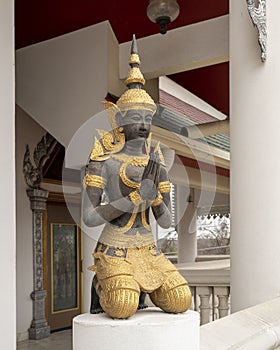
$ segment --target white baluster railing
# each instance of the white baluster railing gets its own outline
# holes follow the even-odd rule
[[[177,266],[182,275],[187,279],[193,296],[192,309],[200,312],[201,321],[201,325],[205,324],[228,315],[230,311],[230,262],[228,258],[224,260],[177,264]]]

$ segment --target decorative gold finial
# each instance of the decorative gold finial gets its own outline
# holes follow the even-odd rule
[[[129,63],[131,68],[128,74],[128,76],[125,82],[128,88],[128,90],[124,92],[117,102],[117,106],[121,111],[125,111],[133,109],[144,110],[150,110],[154,113],[156,110],[156,105],[153,100],[149,95],[143,88],[145,80],[140,69],[140,62],[135,35],[133,37],[131,48],[131,54]]]
[[[139,84],[143,85],[145,84],[145,80],[139,68],[137,67],[132,67],[130,70],[130,71],[126,80],[125,79],[125,84],[128,86],[133,83],[141,83]]]
[[[129,88],[132,83],[138,84],[137,83],[141,85],[140,89],[145,84],[145,80],[141,72],[139,67],[140,65],[140,59],[138,53],[137,44],[136,39],[134,33],[131,48],[131,54],[129,63],[131,67],[130,71],[126,80],[125,83]]]

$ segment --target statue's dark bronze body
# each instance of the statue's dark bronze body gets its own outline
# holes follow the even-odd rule
[[[113,318],[127,318],[133,315],[137,309],[145,308],[145,294],[149,293],[152,302],[167,312],[177,313],[186,311],[190,307],[191,295],[186,281],[177,270],[160,251],[154,242],[151,230],[149,215],[151,210],[160,226],[167,228],[171,225],[170,204],[170,186],[162,152],[158,143],[151,148],[151,125],[156,106],[152,99],[142,88],[144,80],[139,68],[139,59],[134,41],[130,60],[131,70],[126,82],[129,89],[121,96],[116,105],[109,103],[105,105],[114,130],[110,133],[100,132],[100,140],[96,139],[87,168],[84,182],[83,219],[85,224],[89,226],[105,225],[98,242],[94,254],[94,265],[89,268],[96,272],[92,284],[92,290],[91,313],[98,313],[104,311]]]

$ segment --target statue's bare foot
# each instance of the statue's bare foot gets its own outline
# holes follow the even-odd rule
[[[144,309],[149,307],[148,306],[145,302],[145,298],[147,293],[143,292],[140,293],[139,301],[138,310]]]
[[[104,311],[101,306],[99,301],[99,297],[95,289],[96,282],[97,280],[96,275],[93,279],[92,283],[91,294],[91,298],[90,313],[92,314],[96,314],[103,313]]]
[[[101,306],[98,307],[90,310],[91,315],[92,314],[95,314],[104,313],[104,311]]]
[[[101,306],[99,302],[99,298],[97,294],[96,293],[92,299],[90,310],[91,315],[92,314],[95,314],[104,313],[104,311]]]
[[[139,304],[138,306],[138,310],[142,310],[143,309],[148,308],[148,305],[144,303],[145,304]]]

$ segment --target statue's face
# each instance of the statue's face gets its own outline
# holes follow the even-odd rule
[[[152,112],[147,110],[129,110],[126,114],[122,119],[121,124],[122,122],[123,132],[124,132],[126,141],[135,140],[133,139],[143,138],[147,139],[150,133],[152,121]]]

